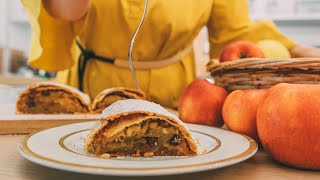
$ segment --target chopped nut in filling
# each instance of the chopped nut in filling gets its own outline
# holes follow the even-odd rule
[[[62,90],[43,90],[41,91],[33,91],[29,93],[29,94],[22,97],[21,98],[21,102],[18,107],[20,112],[25,113],[38,114],[42,113],[46,114],[71,113],[85,113],[89,112],[89,111],[88,107],[82,104],[80,100],[75,97],[71,94]]]
[[[91,145],[91,150],[95,155],[100,156],[106,153],[112,156],[142,156],[146,157],[159,156],[180,156],[193,155],[195,154],[190,148],[187,142],[183,137],[181,133],[178,128],[161,119],[155,118],[149,118],[141,123],[129,126],[122,131],[106,139],[103,132],[96,134],[96,137]],[[108,129],[108,127],[104,130]]]

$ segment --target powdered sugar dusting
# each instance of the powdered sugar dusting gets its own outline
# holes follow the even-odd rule
[[[101,118],[105,118],[109,116],[113,116],[119,114],[127,113],[137,111],[141,112],[142,111],[160,114],[167,116],[181,122],[181,120],[176,116],[168,111],[160,105],[149,101],[134,99],[129,99],[125,100],[120,100],[114,103],[105,109],[104,109],[102,113]]]

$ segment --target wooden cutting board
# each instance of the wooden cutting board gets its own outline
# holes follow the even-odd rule
[[[95,121],[99,119],[100,115],[23,115],[5,116],[1,116],[0,114],[0,134],[26,134],[36,132],[45,129],[58,126],[63,125],[80,122],[91,121]]]
[[[96,121],[100,118],[100,114],[96,114],[92,115],[0,115],[0,134],[24,134],[33,133],[41,130],[63,125],[74,123],[90,121]]]
[[[28,115],[18,114],[20,115],[15,114],[15,104],[0,104],[0,134],[26,134],[36,132],[45,129],[62,125],[80,122],[91,121],[95,121],[100,118],[100,114],[79,114],[75,115],[71,114],[55,115],[47,115],[43,114],[37,115]]]
[[[24,134],[33,133],[41,130],[63,125],[74,123],[89,121],[96,121],[100,119],[101,114],[75,114],[77,115],[69,114],[47,115],[43,114],[39,115],[24,115],[20,114],[18,115],[14,113],[15,106],[11,104],[0,104],[0,134]],[[171,112],[177,115],[177,111],[171,109],[167,109]]]
[[[15,104],[18,94],[26,88],[25,86],[12,86],[4,85],[0,84],[0,130],[0,134],[26,134],[31,133],[45,129],[57,126],[73,123],[88,121],[95,121],[100,118],[100,114],[71,115],[69,114],[63,115],[15,115]],[[0,83],[3,81],[0,77]]]

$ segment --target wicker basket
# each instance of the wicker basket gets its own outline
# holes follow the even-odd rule
[[[211,60],[207,65],[208,70],[214,78],[216,84],[226,88],[227,90],[231,91],[239,89],[267,88],[279,83],[286,82],[284,83],[307,84],[320,84],[320,59],[316,58],[307,58],[285,59],[268,59],[249,58],[226,62],[221,63],[217,60]]]

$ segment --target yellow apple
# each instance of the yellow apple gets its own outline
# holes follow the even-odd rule
[[[291,57],[289,52],[287,48],[281,43],[277,41],[273,40],[262,40],[257,43],[257,46],[263,51],[266,58],[289,58]]]

